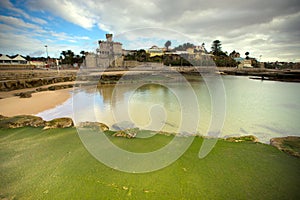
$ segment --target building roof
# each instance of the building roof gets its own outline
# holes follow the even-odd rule
[[[232,59],[236,60],[234,61],[240,62],[246,60],[244,58],[240,57],[236,57]]]
[[[2,55],[0,58],[0,60],[13,60],[10,58],[6,55]]]
[[[17,57],[12,58],[12,60],[23,61],[28,61],[26,59],[19,55],[15,56]]]

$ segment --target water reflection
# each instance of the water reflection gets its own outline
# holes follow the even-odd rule
[[[80,120],[91,120],[103,122],[110,126],[118,119],[128,119],[141,128],[153,128],[153,124],[159,125],[166,131],[177,131],[183,117],[192,123],[195,116],[200,118],[197,130],[199,134],[206,135],[211,119],[211,102],[210,95],[204,82],[200,81],[191,82],[198,102],[198,108],[191,106],[189,99],[193,97],[186,91],[186,87],[179,82],[170,84],[168,88],[158,84],[145,84],[132,91],[132,85],[128,84],[119,84],[117,89],[114,85],[102,85],[97,89],[90,87],[82,88],[78,91],[74,91],[73,98],[79,103],[75,105],[80,115]],[[251,134],[255,135],[263,142],[268,142],[271,137],[277,137],[291,135],[296,135],[300,136],[300,114],[299,110],[300,106],[300,96],[299,83],[289,83],[277,82],[250,80],[246,77],[223,76],[223,79],[226,91],[226,118],[223,130],[221,136],[232,135],[246,135]],[[68,101],[54,109],[43,112],[38,115],[44,118],[49,119],[62,116],[72,116],[72,100]]]

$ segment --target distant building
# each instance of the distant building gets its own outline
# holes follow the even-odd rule
[[[162,48],[157,47],[159,46],[153,45],[152,47],[147,50],[148,51],[146,52],[150,54],[150,57],[160,56],[164,55],[164,49]]]
[[[6,55],[1,55],[0,58],[0,64],[16,65],[23,64],[21,65],[27,64],[27,60],[23,57],[19,55],[13,56],[15,57],[10,57]]]
[[[0,58],[0,63],[3,64],[11,64],[11,58],[6,55],[1,55]]]
[[[188,54],[194,54],[195,52],[195,48],[187,48],[186,50]]]
[[[124,56],[133,55],[138,51],[136,50],[128,50],[122,49],[122,55]]]
[[[240,58],[240,53],[235,51],[234,51],[228,55],[232,58]]]
[[[238,63],[238,68],[253,68],[253,60],[251,59],[247,59],[240,57],[236,57],[232,58]]]
[[[85,63],[84,63],[87,68],[100,68],[117,67],[121,67],[123,64],[123,59],[122,52],[123,54],[122,48],[122,44],[119,42],[113,42],[113,34],[106,34],[106,41],[98,40],[99,48],[96,49],[96,53],[90,52],[85,54]]]
[[[35,60],[31,60],[30,62],[29,60],[29,65],[32,65],[38,68],[41,68],[46,66],[46,62],[42,61]]]

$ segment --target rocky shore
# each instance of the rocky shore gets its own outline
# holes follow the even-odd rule
[[[267,69],[251,68],[247,69],[227,68],[218,68],[220,72],[224,75],[246,76],[250,76],[252,79],[267,80],[275,81],[294,82],[300,82],[300,71],[298,70],[281,70]]]
[[[74,70],[63,70],[59,72],[53,71],[29,70],[12,70],[8,71],[4,70],[0,70],[0,92],[4,92],[29,88],[36,88],[41,87],[35,91],[43,90],[54,90],[59,89],[58,86],[49,87],[47,89],[43,86],[51,85],[59,83],[79,81],[86,82],[97,82],[100,84],[114,84],[120,80],[124,82],[133,81],[153,79],[152,80],[162,79],[165,81],[172,77],[172,71],[164,69],[143,69],[134,69],[134,71],[121,68],[117,70],[101,72],[102,71],[84,70],[80,71]],[[255,68],[243,69],[233,68],[191,67],[172,67],[175,73],[179,72],[184,75],[199,75],[199,73],[219,73],[223,75],[249,76],[254,79],[279,81],[300,82],[300,70],[285,70],[263,69]],[[66,84],[64,88],[72,86]]]
[[[48,121],[43,120],[41,117],[34,116],[30,115],[21,115],[12,117],[8,117],[1,115],[0,116],[0,128],[12,128],[31,127],[43,127],[43,129],[63,128],[73,127],[74,125],[72,119],[68,118],[58,118]]]
[[[75,81],[76,77],[77,76],[61,76],[59,77],[52,77],[36,78],[20,79],[8,80],[4,80],[0,81],[0,91],[9,91],[27,88],[33,88],[42,86],[47,85],[53,84],[61,82],[66,82]],[[51,90],[51,88],[48,89]]]
[[[48,121],[44,120],[40,117],[29,115],[22,115],[11,117],[7,117],[0,114],[0,128],[7,128],[9,129],[25,127],[39,127],[43,128],[43,130],[59,128],[65,128],[74,127],[73,119],[69,118],[59,118]],[[136,128],[127,128],[120,130],[114,130],[116,131],[109,130],[108,126],[102,123],[98,122],[82,122],[76,127],[79,128],[90,129],[94,131],[98,131],[103,132],[109,131],[110,134],[115,137],[129,138],[136,138],[138,134],[143,134],[143,130]],[[293,156],[300,158],[300,137],[294,136],[287,136],[289,137],[273,138],[270,141],[270,145],[275,147],[280,150]],[[235,137],[230,137],[223,139],[229,142],[251,142],[255,143],[259,142],[255,136],[251,135]],[[157,132],[157,134],[163,134],[168,136],[177,134],[164,133],[162,132]]]

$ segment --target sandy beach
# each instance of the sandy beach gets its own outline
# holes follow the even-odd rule
[[[12,97],[1,99],[0,100],[0,114],[6,116],[25,115],[35,115],[43,111],[56,107],[56,106],[61,104],[71,97],[70,91],[73,89],[62,89],[64,90],[48,91],[33,93],[31,98],[26,98]]]

